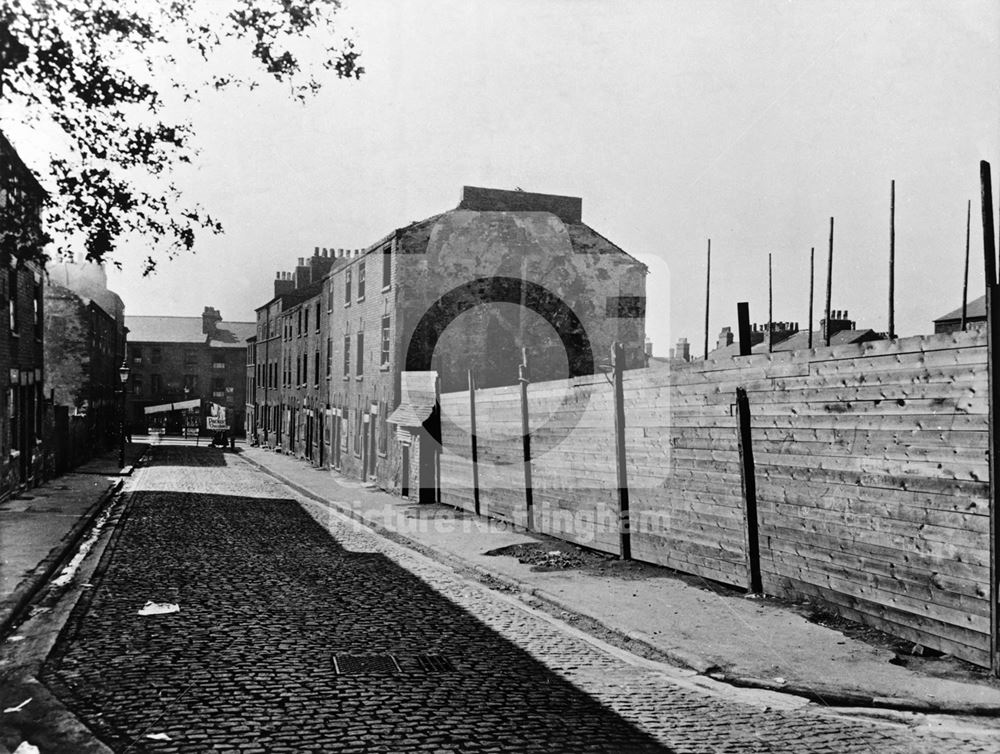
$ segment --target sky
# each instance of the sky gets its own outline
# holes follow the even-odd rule
[[[194,166],[177,174],[178,183],[227,227],[224,237],[205,237],[196,255],[182,255],[143,280],[140,262],[149,252],[139,240],[117,255],[125,270],[109,275],[129,314],[199,315],[205,306],[216,306],[227,320],[252,320],[254,309],[270,298],[276,270],[289,270],[315,247],[363,248],[400,226],[457,206],[463,184],[581,196],[584,222],[650,266],[646,327],[660,356],[684,336],[700,356],[705,334],[705,258],[708,238],[712,243],[711,342],[723,326],[736,327],[736,302],[749,301],[752,321],[767,321],[767,254],[774,263],[774,320],[808,320],[809,252],[816,247],[816,322],[822,313],[830,217],[835,217],[832,309],[847,309],[860,328],[887,329],[890,181],[896,181],[896,324],[900,335],[932,332],[932,319],[961,305],[967,200],[973,200],[970,299],[983,294],[982,231],[978,222],[979,160],[989,159],[1000,177],[999,3],[973,0],[878,2],[519,0],[344,0],[343,28],[353,27],[367,73],[360,81],[332,81],[304,106],[291,101],[280,86],[213,94],[177,113],[195,123],[201,155]]]

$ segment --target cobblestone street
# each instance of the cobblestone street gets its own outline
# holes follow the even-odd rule
[[[606,649],[564,626],[429,559],[307,501],[235,455],[208,448],[162,446],[130,482],[131,499],[89,590],[85,591],[43,673],[43,680],[97,735],[117,752],[363,752],[451,752],[988,751],[993,743],[987,739],[845,718],[812,706],[795,709],[745,703],[691,688],[655,666]],[[180,613],[142,617],[137,611],[148,601],[178,603]]]

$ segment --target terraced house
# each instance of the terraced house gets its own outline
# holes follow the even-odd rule
[[[39,210],[46,193],[4,135],[0,132],[0,296],[5,313],[0,330],[0,498],[6,497],[22,485],[33,486],[42,480],[46,448],[43,444],[44,405],[44,330],[43,265],[38,261],[43,242]]]
[[[524,357],[531,382],[594,373],[608,360],[613,342],[624,343],[627,369],[644,366],[645,266],[582,222],[582,201],[576,197],[465,187],[459,207],[395,230],[363,249],[315,249],[312,258],[300,258],[294,272],[277,272],[273,298],[257,309],[257,333],[250,344],[247,413],[254,416],[253,434],[257,442],[404,494],[435,489],[435,392],[465,389],[471,376],[481,388],[516,383]]]

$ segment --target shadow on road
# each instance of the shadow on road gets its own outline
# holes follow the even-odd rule
[[[137,492],[98,570],[100,576],[78,604],[43,672],[43,679],[84,722],[117,751],[205,751],[219,745],[258,745],[267,750],[404,752],[414,750],[544,752],[667,751],[661,745],[401,567],[380,554],[347,551],[292,500],[253,499],[237,496],[150,491]],[[180,465],[224,465],[226,453],[219,449],[155,448],[154,462]],[[137,611],[148,601],[179,604],[179,613],[141,617]],[[167,733],[172,741],[149,741],[149,733]]]

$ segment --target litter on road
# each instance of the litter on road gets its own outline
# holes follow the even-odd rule
[[[14,751],[13,754],[40,754],[39,748],[24,740]]]
[[[175,613],[180,611],[179,605],[172,603],[158,603],[151,601],[147,601],[145,605],[138,611],[138,615],[143,616],[157,615]]]
[[[29,697],[19,704],[20,705],[5,708],[3,711],[5,714],[10,713],[16,713],[22,710],[32,701],[33,697]]]
[[[145,738],[152,740],[167,741],[172,741],[171,737],[165,733],[154,733],[150,734],[146,734]]]

